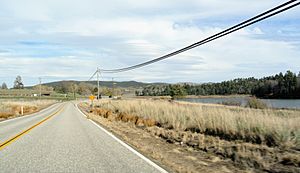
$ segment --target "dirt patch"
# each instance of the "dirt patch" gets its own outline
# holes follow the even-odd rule
[[[144,154],[151,157],[175,172],[262,172],[300,172],[300,152],[296,150],[286,149],[275,147],[269,147],[265,145],[259,145],[236,140],[232,141],[223,140],[218,137],[198,133],[195,131],[181,131],[165,128],[153,119],[146,119],[138,116],[120,112],[114,113],[110,110],[97,108],[89,111],[89,118],[103,125],[110,130],[135,147]],[[88,107],[85,105],[81,105],[82,109],[88,112]]]

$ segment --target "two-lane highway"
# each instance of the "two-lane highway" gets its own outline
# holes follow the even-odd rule
[[[82,115],[73,103],[69,102],[55,105],[37,114],[0,123],[0,143],[2,144],[15,136],[19,136],[0,149],[0,172],[139,172],[160,172],[155,164],[147,162],[136,154],[135,154],[123,145],[92,123]]]

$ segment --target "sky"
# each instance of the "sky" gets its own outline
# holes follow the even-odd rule
[[[166,0],[111,0],[107,1],[97,0],[1,0],[0,9],[0,83],[5,82],[11,87],[17,75],[21,75],[25,86],[37,84],[40,76],[43,82],[48,82],[60,80],[88,80],[98,67],[104,69],[112,69],[130,66],[158,57],[203,39],[266,10],[287,1],[283,0]],[[297,74],[300,70],[300,6],[284,13],[225,37],[166,60],[132,71],[116,74],[103,74],[102,80],[110,80],[113,76],[116,81],[124,81],[133,80],[145,82],[167,82],[171,83],[184,82],[192,82],[197,83],[221,81],[244,77],[261,77],[271,75],[290,70]]]

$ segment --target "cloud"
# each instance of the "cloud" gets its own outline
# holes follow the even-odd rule
[[[227,1],[207,0],[190,0],[186,1],[172,0],[161,1],[157,0],[149,1],[132,0],[126,1],[117,0],[107,1],[89,0],[84,2],[67,0],[47,0],[43,1],[31,0],[26,1],[26,7],[17,0],[1,0],[0,5],[0,38],[0,77],[11,80],[18,74],[23,75],[28,83],[35,83],[38,76],[48,76],[49,80],[62,79],[74,79],[85,80],[99,67],[108,69],[125,67],[153,59],[203,39],[243,20],[283,2],[282,0],[248,1],[231,0]],[[259,77],[288,70],[299,71],[300,40],[299,23],[300,13],[294,9],[271,19],[215,41],[158,63],[130,72],[119,74],[104,74],[108,78],[113,77],[117,79],[128,80],[179,82],[183,81],[194,82],[220,81],[237,77],[247,77],[252,76]]]

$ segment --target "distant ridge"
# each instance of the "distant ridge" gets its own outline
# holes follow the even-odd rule
[[[145,87],[151,85],[167,85],[167,83],[158,83],[160,82],[154,83],[146,83],[134,81],[113,81],[115,82],[109,81],[100,81],[100,86],[102,87],[106,87],[111,88],[113,84],[111,83],[115,83],[115,87],[128,88],[138,88]],[[52,86],[50,87],[55,87],[63,85],[65,83],[74,83],[78,85],[78,84],[82,83],[91,84],[96,86],[97,85],[97,81],[79,81],[70,80],[66,81],[60,81],[45,83],[42,85]]]

